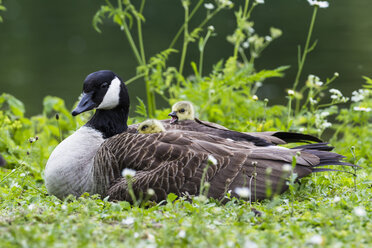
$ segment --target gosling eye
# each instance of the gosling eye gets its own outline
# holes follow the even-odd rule
[[[145,125],[141,127],[142,132],[143,131],[149,127],[146,125]]]
[[[182,113],[186,112],[184,111],[186,110],[182,108],[179,112]]]
[[[103,88],[103,89],[108,87],[108,83],[106,82],[103,83],[103,85],[102,83],[100,87]]]

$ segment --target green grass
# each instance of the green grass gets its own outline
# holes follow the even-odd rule
[[[234,199],[224,205],[212,200],[208,200],[203,197],[196,197],[191,201],[180,199],[173,201],[172,194],[167,201],[160,205],[150,204],[146,207],[135,207],[126,202],[108,202],[95,197],[84,196],[77,199],[70,198],[63,201],[30,188],[27,184],[23,186],[1,186],[0,242],[3,247],[154,247],[305,247],[309,245],[333,247],[370,247],[372,240],[372,233],[371,170],[366,169],[359,173],[356,190],[352,175],[337,173],[317,174],[303,182],[295,192],[293,217],[291,214],[290,195],[287,193],[272,200],[259,203],[253,203],[252,206],[261,212],[263,216],[254,216],[249,203]],[[45,186],[38,184],[29,177],[27,178],[45,193]],[[23,181],[20,175],[12,179],[19,184]],[[366,210],[365,214],[356,212],[356,207]]]

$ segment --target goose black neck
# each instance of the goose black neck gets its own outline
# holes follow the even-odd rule
[[[121,107],[118,107],[113,109],[107,110],[97,110],[93,116],[86,124],[88,126],[100,131],[105,139],[109,138],[115,135],[123,132],[127,130],[128,109],[125,109]]]

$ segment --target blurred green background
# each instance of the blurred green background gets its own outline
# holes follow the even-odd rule
[[[41,113],[43,96],[52,95],[65,99],[68,109],[72,107],[82,89],[82,83],[86,75],[99,69],[110,69],[116,72],[125,80],[135,75],[136,61],[122,31],[112,23],[108,22],[101,26],[102,34],[97,33],[92,26],[92,18],[103,1],[93,0],[68,0],[62,1],[30,0],[5,0],[4,4],[8,10],[2,13],[5,22],[0,25],[0,93],[6,92],[14,95],[25,103],[27,115]],[[337,72],[341,75],[332,87],[341,89],[347,97],[363,83],[361,75],[372,76],[372,19],[370,15],[372,8],[371,0],[335,0],[330,2],[330,8],[319,10],[313,37],[320,40],[317,47],[308,58],[301,83],[309,73],[320,76],[323,80]],[[268,34],[271,26],[282,29],[284,35],[267,48],[255,64],[257,69],[273,68],[283,65],[292,65],[286,72],[285,77],[266,81],[258,93],[259,97],[268,97],[271,103],[285,103],[285,89],[291,87],[297,68],[297,44],[304,45],[311,16],[312,10],[306,0],[266,0],[264,5],[258,6],[255,10],[253,16],[256,31],[262,35]],[[170,0],[152,0],[147,2],[144,14],[146,21],[144,26],[145,46],[147,57],[167,48],[175,33],[183,22],[183,11],[180,1]],[[231,34],[235,26],[235,19],[232,11],[224,11],[208,24],[214,25],[218,35],[210,39],[206,49],[205,72],[209,72],[216,62],[231,55],[233,47],[226,41],[226,35]],[[128,86],[134,103],[135,96],[145,99],[144,82],[138,81]],[[189,52],[186,74],[191,73],[189,62],[198,59],[197,45],[192,44]],[[171,58],[169,64],[179,65],[179,53]]]

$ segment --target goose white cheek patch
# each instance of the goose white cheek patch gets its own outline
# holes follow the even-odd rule
[[[111,109],[116,107],[119,103],[120,85],[120,81],[116,76],[111,82],[111,83],[101,103],[97,108],[98,109]]]

